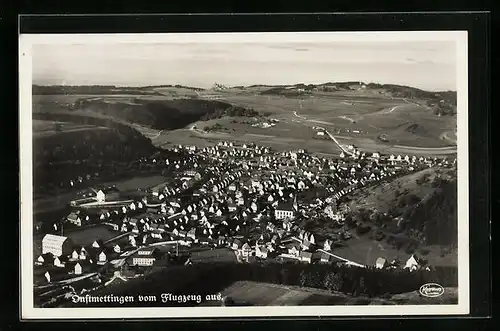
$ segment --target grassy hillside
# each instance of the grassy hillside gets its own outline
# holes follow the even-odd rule
[[[76,101],[74,108],[81,110],[88,110],[128,122],[143,125],[160,130],[170,130],[184,127],[196,121],[222,117],[223,116],[258,116],[257,112],[251,109],[233,106],[229,103],[212,100],[180,99],[172,100],[154,100],[134,98],[131,103],[119,102],[109,102],[105,99],[81,99]]]
[[[150,140],[131,127],[104,118],[88,117],[69,114],[45,113],[34,114],[33,131],[34,189],[36,195],[52,194],[56,190],[63,189],[69,185],[72,180],[77,187],[80,178],[83,182],[95,177],[102,179],[111,178],[132,167],[133,163],[142,157],[148,157],[157,151]]]
[[[161,95],[157,92],[143,87],[118,87],[111,85],[102,85],[80,86],[65,86],[59,85],[47,86],[33,85],[32,91],[34,95],[43,95],[66,94],[93,94],[97,95],[108,94],[126,94],[149,95]]]
[[[370,227],[373,235],[376,239],[386,238],[390,244],[400,248],[424,245],[457,246],[457,188],[456,171],[449,169],[427,169],[422,171],[402,177],[389,183],[384,183],[374,187],[369,187],[359,191],[349,198],[352,213],[348,216],[350,221],[357,224],[365,224]]]
[[[376,92],[376,94],[394,98],[404,98],[426,106],[437,115],[456,115],[457,96],[455,91],[432,92],[426,91],[413,87],[389,84],[380,84],[370,83],[366,84],[359,82],[331,82],[318,85],[308,84],[309,85],[302,84],[266,87],[262,90],[263,86],[253,86],[253,88],[261,88],[260,94],[265,95],[279,95],[287,97],[297,97],[309,95],[314,92],[337,92],[358,91],[365,93]]]

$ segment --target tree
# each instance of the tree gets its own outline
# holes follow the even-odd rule
[[[326,275],[324,282],[324,287],[329,290],[332,291],[340,291],[342,290],[343,282],[342,276],[338,273],[331,272]]]
[[[355,291],[355,295],[357,296],[366,292],[365,280],[363,276],[362,275],[359,279],[358,285]]]
[[[308,273],[304,270],[303,269],[300,273],[299,278],[299,283],[301,287],[305,287],[307,285],[308,281]]]

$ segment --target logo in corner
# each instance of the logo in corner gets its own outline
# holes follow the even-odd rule
[[[444,289],[441,285],[434,283],[429,283],[422,285],[419,290],[419,291],[421,295],[426,297],[433,298],[438,297],[444,294]]]

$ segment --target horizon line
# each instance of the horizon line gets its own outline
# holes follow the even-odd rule
[[[277,87],[301,85],[310,86],[319,86],[329,84],[345,84],[350,83],[355,84],[368,85],[372,84],[384,86],[394,86],[410,88],[418,90],[432,93],[449,92],[453,92],[457,93],[457,90],[445,89],[428,90],[412,86],[392,83],[383,83],[356,81],[340,81],[336,82],[328,81],[329,82],[317,83],[300,83],[302,82],[285,84],[259,84],[259,83],[248,85],[226,85],[222,83],[215,82],[211,85],[219,84],[228,88],[262,86]],[[174,87],[178,86],[188,88],[192,88],[205,90],[209,90],[212,88],[205,88],[197,86],[193,86],[180,84],[165,84],[143,85],[131,85],[109,84],[46,84],[32,83],[32,86],[55,87],[90,87],[94,86],[124,88],[143,88],[166,87]]]

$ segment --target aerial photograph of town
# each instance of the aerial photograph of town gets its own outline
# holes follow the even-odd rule
[[[33,230],[33,305],[40,308],[135,307],[310,306],[335,305],[456,305],[458,300],[457,129],[456,47],[453,41],[307,42],[241,42],[174,42],[106,44],[42,44],[33,46],[32,90]]]

